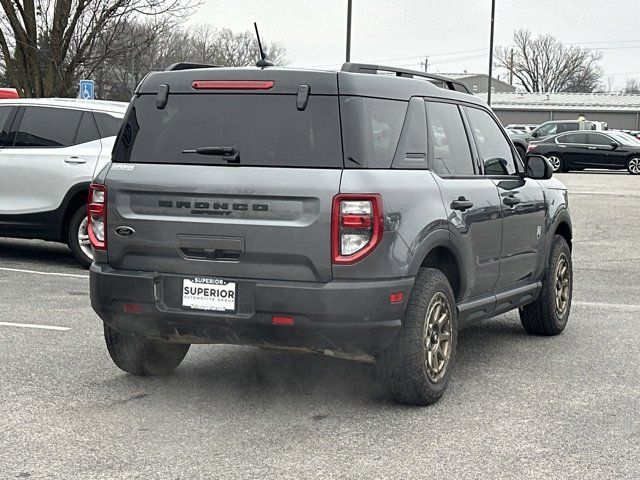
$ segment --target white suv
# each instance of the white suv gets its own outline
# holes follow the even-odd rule
[[[16,99],[0,101],[0,236],[47,240],[67,243],[77,259],[87,267],[92,262],[92,253],[87,232],[86,209],[89,185],[94,176],[110,159],[111,150],[127,107],[127,103],[70,99]]]

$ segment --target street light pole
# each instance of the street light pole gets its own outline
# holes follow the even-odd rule
[[[351,32],[352,10],[352,0],[348,0],[347,23],[347,27],[346,50],[346,62],[350,62],[351,39]]]
[[[491,18],[490,27],[490,41],[489,64],[489,71],[487,85],[487,104],[491,105],[492,72],[493,62],[494,38],[494,30],[495,8],[495,0],[492,0]]]

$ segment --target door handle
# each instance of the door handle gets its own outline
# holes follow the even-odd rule
[[[566,145],[558,144],[558,147],[561,148],[566,148]]]
[[[450,205],[451,209],[460,211],[462,212],[473,207],[473,202],[467,200],[464,196],[460,196],[457,200],[453,200]]]
[[[83,164],[87,162],[88,161],[84,158],[79,157],[75,156],[72,156],[65,158],[64,162],[68,164]]]
[[[598,148],[593,146],[588,146],[588,149],[592,150],[596,150]]]
[[[510,196],[505,197],[503,201],[505,205],[510,206],[514,206],[520,203],[521,203],[521,199],[512,195]]]

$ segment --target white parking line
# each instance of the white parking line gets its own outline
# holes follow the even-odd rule
[[[634,311],[640,311],[640,305],[619,303],[590,302],[575,301],[571,304],[578,306],[586,307],[601,308],[613,309],[636,312]]]
[[[67,331],[71,329],[67,327],[62,327],[46,325],[27,324],[7,322],[0,322],[0,326],[8,326],[26,328],[32,328],[50,330]]]
[[[89,277],[88,275],[70,274],[66,273],[52,272],[47,272],[30,270],[10,268],[4,267],[0,267],[0,271],[7,271],[12,272],[33,274],[42,275],[57,276],[61,276],[75,278],[83,278],[88,279]]]

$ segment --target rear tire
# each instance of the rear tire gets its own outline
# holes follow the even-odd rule
[[[538,298],[533,302],[521,308],[519,312],[522,325],[529,334],[552,336],[561,333],[566,326],[570,312],[571,305],[573,281],[571,252],[565,238],[559,235],[554,235],[549,262],[542,283],[542,289]]]
[[[87,232],[87,206],[83,205],[76,210],[69,224],[67,243],[77,261],[85,267],[89,268],[93,260],[93,255]]]
[[[551,164],[553,168],[553,172],[555,173],[564,171],[564,162],[562,158],[559,154],[553,153],[554,154],[550,154],[547,158]]]
[[[453,366],[457,341],[457,313],[454,296],[447,278],[441,271],[423,267],[418,273],[405,314],[402,327],[393,342],[378,355],[376,362],[379,378],[394,399],[400,403],[423,406],[434,403],[442,396],[448,385]]]
[[[121,370],[135,375],[148,376],[156,376],[168,374],[177,368],[188,352],[190,344],[166,343],[139,337],[124,335],[104,324],[104,335],[107,348],[112,360]]]

